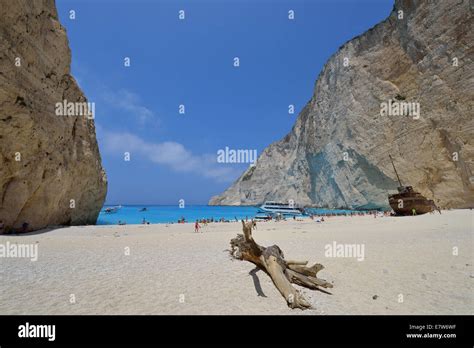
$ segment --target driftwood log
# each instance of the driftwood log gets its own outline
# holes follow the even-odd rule
[[[252,229],[256,227],[256,221],[244,222],[242,219],[243,230],[243,234],[239,234],[230,241],[232,257],[241,260],[245,260],[253,263],[268,274],[279,291],[286,300],[289,307],[294,308],[306,309],[311,308],[311,304],[307,301],[299,291],[291,285],[291,283],[315,290],[319,290],[329,294],[330,293],[320,288],[332,288],[333,285],[321,279],[317,278],[317,273],[325,267],[320,264],[316,264],[310,267],[307,266],[308,261],[285,260],[282,250],[276,245],[268,247],[262,247],[255,242],[252,236]]]

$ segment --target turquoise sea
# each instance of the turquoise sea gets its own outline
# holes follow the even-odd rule
[[[219,206],[197,205],[186,205],[183,209],[176,205],[124,205],[115,213],[105,213],[104,209],[115,206],[104,206],[100,213],[97,223],[99,225],[110,225],[118,224],[120,221],[129,224],[141,224],[144,218],[147,222],[154,223],[167,223],[176,222],[184,216],[186,222],[193,222],[198,219],[210,219],[219,220],[223,218],[229,220],[252,218],[257,214],[258,207],[250,206]],[[332,213],[341,214],[350,213],[350,210],[311,209],[311,213],[316,214],[328,214]],[[145,207],[147,211],[139,211]]]

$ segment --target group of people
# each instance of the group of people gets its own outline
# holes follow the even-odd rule
[[[320,222],[324,222],[325,220],[324,221],[324,216],[319,217],[319,216],[314,215],[310,215],[310,219],[314,221],[319,223]]]
[[[227,223],[232,221],[224,218],[223,217],[219,219],[214,219],[213,217],[209,219],[199,219],[195,220],[194,227],[194,231],[197,233],[201,231],[202,234],[202,230],[201,230],[203,226],[207,226],[208,223],[216,223],[220,222]],[[178,223],[184,223],[186,222],[183,216],[182,218],[178,220]],[[246,215],[245,222],[249,221],[247,216]],[[239,221],[236,216],[235,218],[234,216],[235,221],[237,222]]]
[[[212,218],[203,219],[205,218],[201,219],[196,220],[198,221],[198,222],[203,224],[206,225],[209,223],[220,222],[230,222],[230,220],[226,220],[225,218],[216,219]],[[184,223],[186,222],[183,217],[182,219],[182,223]],[[180,221],[181,220],[178,220],[178,224]],[[237,219],[236,221],[238,221]]]
[[[225,219],[225,218],[216,219],[212,218],[207,218],[209,219],[200,219],[196,220],[196,222],[205,226],[209,223],[216,222],[230,222],[230,221]],[[177,220],[178,225],[179,224],[183,224],[188,222],[185,217],[182,217]],[[126,225],[127,223],[126,221],[118,220],[118,225]],[[150,225],[150,222],[143,218],[141,224],[143,224]],[[237,218],[236,221],[238,221]]]
[[[197,233],[201,230],[203,226],[207,226],[208,223],[221,222],[230,222],[230,220],[226,220],[225,218],[216,219],[212,218],[208,219],[199,219],[195,220],[195,225],[194,223],[195,228],[195,232]],[[186,222],[184,218],[184,216],[182,219],[178,220],[178,223],[184,223]],[[238,221],[236,217],[236,221]],[[248,219],[247,217],[246,220]]]
[[[309,218],[313,218],[315,216],[323,216],[327,217],[344,216],[350,217],[359,216],[375,216],[373,217],[382,216],[390,216],[392,212],[388,211],[354,211],[350,212],[344,212],[324,213],[316,215],[311,214]]]
[[[336,212],[316,214],[309,214],[309,218],[314,221],[318,222],[324,222],[326,218],[341,216],[351,217],[358,216],[372,216],[375,218],[380,217],[393,216],[395,212],[391,211],[383,211],[373,210],[371,211],[360,211],[340,212]],[[210,218],[206,218],[200,219],[195,220],[194,227],[195,232],[197,233],[202,230],[202,226],[207,226],[208,223],[221,222],[231,222],[232,219],[229,220],[222,217],[223,218],[216,219],[214,217]],[[284,216],[278,213],[276,216],[269,215],[267,220],[263,221],[269,221],[273,220],[275,221],[286,220]],[[180,217],[176,223],[183,223],[183,224],[188,222],[184,216]],[[0,234],[2,234],[4,228],[3,221],[0,221]],[[144,218],[141,223],[149,225],[151,223]],[[119,219],[118,224],[121,225],[126,225],[126,221],[120,221]],[[23,230],[27,230],[29,224],[25,223],[23,226]],[[416,211],[417,210],[413,209],[413,215],[417,215]],[[437,207],[438,212],[441,214],[441,210]],[[297,220],[296,216],[293,216],[293,220]],[[235,221],[239,221],[237,217],[234,217]],[[245,219],[245,221],[248,221],[248,215]]]

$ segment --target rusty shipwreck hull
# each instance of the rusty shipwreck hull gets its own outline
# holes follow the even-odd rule
[[[388,196],[390,206],[396,214],[404,216],[409,215],[413,215],[413,210],[415,210],[416,215],[419,215],[432,212],[435,208],[435,204],[433,200],[430,200],[426,198],[419,193],[413,191],[413,194],[408,195],[403,193],[393,194]]]

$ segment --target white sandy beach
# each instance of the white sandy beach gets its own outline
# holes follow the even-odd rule
[[[254,277],[249,274],[255,267],[250,263],[231,259],[228,252],[230,238],[241,232],[241,223],[213,223],[203,228],[203,233],[194,233],[193,224],[72,227],[20,236],[0,235],[0,244],[13,243],[38,243],[39,256],[36,262],[23,258],[0,258],[0,314],[330,314],[474,314],[473,230],[474,212],[470,210],[456,210],[413,217],[333,217],[319,224],[310,220],[259,223],[253,237],[263,246],[278,244],[288,259],[301,259],[322,263],[326,268],[317,275],[333,283],[332,295],[301,288],[306,298],[314,304],[314,310],[290,310],[268,276],[261,270]],[[340,243],[363,244],[365,249],[364,260],[325,257],[325,244]],[[453,246],[458,248],[458,255],[453,255]],[[70,303],[71,294],[75,296],[76,303]],[[403,294],[403,302],[399,302],[399,294]],[[124,255],[128,246],[131,255]]]

